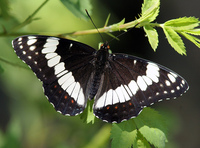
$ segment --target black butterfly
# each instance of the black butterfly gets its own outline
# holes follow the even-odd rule
[[[47,36],[32,35],[30,36],[22,36],[13,40],[13,46],[16,53],[25,63],[29,65],[38,78],[43,82],[44,91],[46,96],[53,105],[55,109],[65,115],[74,116],[80,114],[85,109],[88,99],[94,99],[93,109],[95,116],[106,122],[118,123],[137,116],[141,112],[144,107],[149,106],[160,101],[178,97],[187,91],[189,87],[186,81],[180,76],[174,72],[158,64],[136,57],[124,54],[109,54],[108,51],[109,47],[108,43],[104,43],[98,51],[91,47],[82,43],[66,39]]]

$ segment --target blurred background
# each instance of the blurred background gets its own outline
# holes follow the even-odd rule
[[[17,36],[4,36],[0,35],[0,57],[7,61],[0,60],[0,147],[27,147],[70,148],[84,147],[85,148],[94,147],[95,144],[103,148],[110,147],[110,129],[111,125],[98,120],[94,125],[83,123],[79,117],[67,117],[57,113],[44,96],[41,83],[31,71],[16,65],[27,67],[22,61],[18,59],[11,46],[11,41]],[[157,28],[159,36],[159,45],[156,53],[152,50],[142,28],[140,29],[133,29],[124,35],[120,37],[120,41],[112,41],[110,45],[113,52],[118,52],[131,54],[142,57],[163,65],[177,72],[187,80],[190,86],[189,91],[181,97],[175,100],[158,103],[151,107],[160,112],[166,119],[170,123],[167,147],[178,148],[197,148],[200,144],[199,138],[200,128],[200,96],[199,91],[200,77],[200,50],[195,45],[183,38],[187,52],[187,56],[181,56],[169,45],[161,29]],[[59,1],[49,1],[36,15],[37,19],[19,31],[27,33],[30,32],[44,34],[57,34],[89,29],[95,29],[90,21],[86,21],[76,17]],[[142,1],[130,1],[126,0],[122,1],[118,0],[112,1],[100,0],[102,1],[90,1],[93,7],[91,16],[97,27],[103,27],[108,14],[111,13],[109,24],[113,24],[118,22],[125,18],[126,22],[133,21],[140,14]],[[9,15],[2,16],[3,9],[0,5],[0,21],[1,25],[0,34],[6,29],[10,29],[18,23],[23,21],[39,7],[43,1],[37,0],[22,1],[20,0],[1,1],[1,4],[8,1]],[[162,23],[170,19],[187,16],[194,16],[200,19],[200,14],[199,7],[200,1],[196,0],[185,1],[179,0],[169,0],[167,1],[161,0],[160,13],[155,22]],[[102,40],[98,34],[93,35],[86,35],[74,38],[97,49],[98,43]],[[111,40],[111,37],[103,34],[105,40]],[[121,32],[116,32],[115,36]]]

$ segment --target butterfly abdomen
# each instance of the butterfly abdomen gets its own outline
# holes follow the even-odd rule
[[[106,64],[106,63],[108,60],[108,55],[109,55],[107,51],[102,48],[98,51],[97,51],[94,63],[94,66],[95,70],[93,74],[92,73],[92,78],[90,83],[89,96],[90,99],[93,99],[97,92],[102,78],[102,75],[104,71]]]

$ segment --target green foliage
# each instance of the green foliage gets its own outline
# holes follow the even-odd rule
[[[163,29],[169,43],[178,53],[182,55],[183,54],[187,55],[186,54],[186,52],[184,44],[181,38],[172,28],[168,27],[164,27]]]
[[[91,12],[92,6],[90,2],[90,0],[60,0],[64,5],[67,9],[68,9],[76,16],[83,19],[87,20],[89,19],[86,13],[85,14],[85,9],[87,9],[87,10],[91,16]]]
[[[144,0],[143,4],[142,5],[142,14],[141,18],[144,18],[144,22],[151,22],[155,20],[159,13],[160,4],[160,0]]]
[[[87,106],[83,112],[84,113],[80,114],[80,117],[83,121],[84,122],[88,124],[89,123],[90,123],[94,124],[95,120],[95,117],[93,113],[93,106],[94,100],[90,101],[88,99],[87,104]]]
[[[139,116],[133,119],[117,124],[113,124],[113,126],[111,132],[112,144],[112,148],[124,147],[129,148],[132,146],[135,148],[144,147],[150,147],[151,144],[152,146],[160,148],[164,148],[167,141],[166,135],[167,133],[167,126],[164,119],[159,113],[154,110],[150,108],[145,108]]]
[[[172,29],[178,31],[176,30],[180,30],[184,31],[194,29],[194,28],[199,26],[199,20],[197,18],[193,17],[181,17],[183,18],[173,19],[168,21],[164,23],[165,28],[166,27],[170,27]]]
[[[144,28],[145,33],[146,33],[150,44],[154,51],[156,51],[157,45],[158,47],[158,41],[159,43],[158,38],[158,34],[156,30],[156,29],[149,25],[145,25]]]

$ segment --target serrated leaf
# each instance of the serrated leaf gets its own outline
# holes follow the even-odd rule
[[[181,38],[174,30],[169,27],[163,27],[164,32],[170,45],[180,54],[183,55],[183,54],[186,55],[186,52],[184,44]]]
[[[151,22],[155,20],[158,15],[159,11],[160,4],[160,0],[144,0],[143,4],[142,5],[142,11],[141,9],[142,13],[142,17],[144,17],[144,22]]]
[[[154,110],[150,108],[145,108],[143,111],[137,118],[133,119],[134,120],[136,125],[139,130],[139,131],[146,140],[156,147],[163,147],[167,141],[166,135],[167,133],[167,126],[164,119],[159,113]]]
[[[165,143],[167,142],[167,139],[165,135],[160,129],[156,128],[148,127],[149,126],[144,126],[139,129],[139,130],[141,133],[147,140],[148,141],[153,145],[156,147],[163,148],[165,147]]]
[[[157,29],[155,29],[149,25],[145,25],[144,27],[144,31],[146,32],[148,39],[149,42],[154,51],[156,51],[157,45],[158,47],[158,41],[159,43],[158,38],[158,34],[156,30]]]
[[[94,100],[90,100],[92,101],[87,101],[87,106],[84,110],[82,114],[79,115],[80,117],[83,121],[84,122],[88,123],[86,124],[90,123],[94,124],[95,120],[95,117],[93,113],[93,104]]]
[[[182,35],[192,42],[199,48],[200,48],[200,39],[186,33],[182,32],[181,33]]]
[[[196,35],[200,36],[200,29],[192,29],[190,30],[185,30],[184,32],[194,35]]]
[[[60,0],[64,5],[67,9],[68,9],[77,17],[87,20],[89,19],[85,11],[86,8],[90,15],[91,15],[92,6],[90,2],[90,0]]]
[[[138,131],[137,136],[137,148],[152,148],[152,147],[143,135]]]
[[[132,144],[133,146],[137,145],[137,141],[136,140],[137,136],[137,132],[135,124],[133,121],[134,120],[128,120],[128,121],[117,124],[113,124],[111,131],[111,140],[112,138],[111,148],[123,148],[121,147],[127,148],[131,148]]]
[[[166,26],[170,26],[172,29],[177,30],[188,30],[193,29],[198,26],[199,26],[199,22],[198,18],[192,17],[181,17],[183,18],[173,19],[168,21],[163,24]]]

